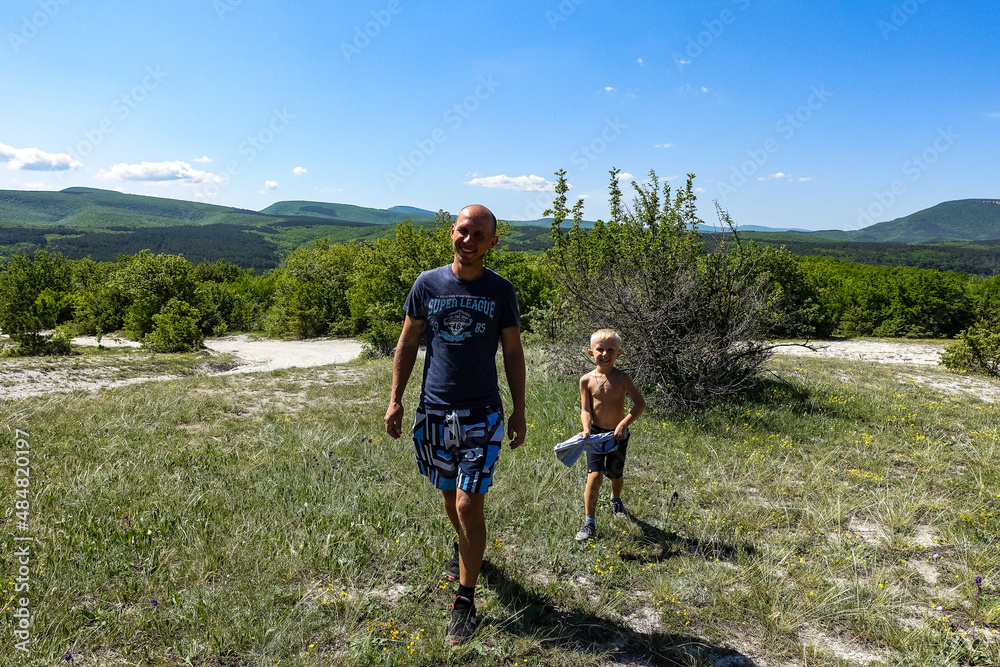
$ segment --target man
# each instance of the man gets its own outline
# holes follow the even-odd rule
[[[420,274],[404,304],[405,320],[395,351],[390,402],[385,418],[386,433],[397,439],[402,435],[403,394],[416,360],[421,334],[426,332],[426,352],[420,401],[414,420],[413,441],[419,470],[442,492],[445,510],[458,535],[451,562],[446,566],[446,577],[460,580],[446,640],[457,645],[473,637],[478,621],[473,599],[487,541],[483,507],[505,430],[495,360],[498,344],[502,348],[504,368],[513,403],[508,425],[511,449],[519,447],[525,439],[525,367],[516,297],[512,284],[483,265],[486,253],[498,243],[495,215],[483,205],[471,205],[461,210],[450,230],[454,256],[453,263]]]

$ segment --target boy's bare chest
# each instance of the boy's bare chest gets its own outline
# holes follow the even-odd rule
[[[623,385],[612,376],[595,376],[590,377],[590,383],[591,394],[595,400],[606,401],[611,401],[620,399],[625,391]]]

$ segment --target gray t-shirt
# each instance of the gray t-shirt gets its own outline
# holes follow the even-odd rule
[[[455,276],[449,264],[420,274],[412,287],[404,305],[405,314],[413,319],[425,321],[426,348],[421,403],[425,408],[474,408],[501,405],[495,359],[502,329],[520,325],[516,296],[512,283],[487,268],[479,279],[472,281],[462,280]]]

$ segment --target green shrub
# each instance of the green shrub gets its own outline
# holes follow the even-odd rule
[[[204,336],[199,325],[201,314],[198,310],[187,303],[173,297],[163,308],[161,312],[152,316],[153,324],[153,331],[142,338],[143,346],[155,352],[186,352],[200,349],[203,345]]]
[[[1000,332],[986,323],[980,323],[963,331],[956,341],[947,346],[941,357],[941,363],[951,370],[968,372],[995,377],[1000,375]]]
[[[66,261],[60,254],[37,251],[32,258],[22,254],[12,255],[0,276],[0,329],[18,344],[14,355],[61,354],[64,347],[60,344],[50,345],[50,335],[42,332],[50,330],[67,320],[72,311],[75,299],[70,289],[70,272]]]
[[[392,356],[402,329],[402,323],[383,319],[372,320],[367,330],[359,336],[363,342],[362,355],[368,358],[375,358]]]

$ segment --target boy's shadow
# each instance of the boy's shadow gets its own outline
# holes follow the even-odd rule
[[[751,557],[756,555],[755,547],[745,544],[735,545],[712,540],[706,541],[681,536],[672,531],[667,531],[630,515],[629,519],[644,533],[640,543],[660,547],[660,553],[652,557],[629,554],[622,554],[622,560],[660,562],[680,553],[699,555],[710,560],[729,562],[735,564],[741,552]]]
[[[624,623],[575,609],[563,610],[557,609],[546,595],[536,590],[527,589],[500,566],[484,560],[481,573],[483,582],[497,597],[500,603],[511,611],[512,619],[504,622],[503,631],[532,637],[544,644],[553,645],[572,652],[598,654],[609,658],[620,664],[636,663],[656,667],[672,667],[692,664],[692,657],[711,664],[721,661],[731,667],[757,667],[755,662],[737,651],[708,643],[694,636],[657,632],[639,632]],[[657,538],[670,538],[668,533],[637,520],[638,524],[647,526]]]

